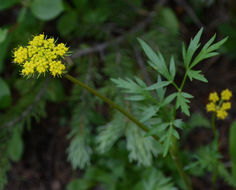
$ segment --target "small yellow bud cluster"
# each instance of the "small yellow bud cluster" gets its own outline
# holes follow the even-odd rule
[[[210,93],[209,97],[209,101],[210,101],[206,106],[207,111],[210,112],[215,112],[217,117],[217,118],[221,119],[225,119],[227,116],[228,115],[227,110],[229,110],[231,108],[231,104],[228,100],[232,97],[232,92],[230,90],[226,89],[221,92],[221,97],[220,99],[217,93],[217,92]]]
[[[56,76],[60,76],[66,68],[64,64],[63,64],[61,60],[62,60],[68,51],[68,47],[65,46],[65,44],[61,43],[57,45],[56,46],[54,38],[48,38],[47,40],[43,33],[39,35],[34,37],[33,40],[29,41],[28,45],[25,47],[19,46],[14,52],[14,62],[22,66],[23,68],[21,72],[22,74],[26,76],[30,76],[36,73],[40,74],[45,73],[48,71],[55,77]]]

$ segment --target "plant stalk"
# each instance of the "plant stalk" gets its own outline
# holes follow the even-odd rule
[[[211,120],[211,124],[213,135],[214,133],[214,142],[215,140],[217,144],[217,148],[216,146],[218,152],[220,152],[219,149],[218,136],[217,134],[215,122],[216,118],[216,113],[213,113]],[[216,189],[216,184],[218,173],[217,167],[216,166],[213,170],[212,179],[212,183],[213,189]]]
[[[215,121],[216,117],[216,113],[213,113],[211,120],[211,125],[214,136],[214,139],[218,138],[217,137],[216,130]]]
[[[137,126],[146,132],[150,131],[149,130],[149,128],[140,122],[129,113],[122,108],[118,105],[112,101],[112,100],[101,94],[92,88],[88,86],[84,83],[80,81],[68,74],[66,74],[63,76],[72,82],[78,85],[87,90],[91,93],[98,97],[105,102],[115,109],[122,113],[125,116],[135,123]],[[159,140],[159,137],[155,135],[152,135],[152,136],[155,140]]]
[[[178,171],[182,179],[183,180],[187,190],[193,190],[189,179],[183,168],[183,166],[180,160],[179,161],[179,156],[178,154],[179,150],[177,142],[175,137],[173,137],[173,144],[170,152],[171,154],[171,156],[173,160],[174,161]]]

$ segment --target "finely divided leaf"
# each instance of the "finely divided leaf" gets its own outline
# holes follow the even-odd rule
[[[177,189],[174,185],[171,179],[172,178],[166,177],[162,174],[160,170],[157,170],[152,168],[150,172],[147,174],[148,173],[143,173],[145,174],[142,181],[141,182],[142,185],[140,189],[145,190],[177,190]]]
[[[170,126],[166,132],[166,134],[162,136],[163,137],[159,140],[162,142],[163,142],[164,150],[163,149],[163,154],[164,158],[166,156],[168,152],[170,147],[171,147],[172,143],[172,138],[174,130],[172,126]]]
[[[179,93],[173,93],[171,94],[165,98],[161,105],[162,106],[168,105],[170,103],[175,99],[178,94]]]
[[[134,124],[133,123],[129,123],[129,124],[127,127],[126,134],[127,144],[127,148],[129,152],[129,157],[130,161],[137,161],[138,163],[138,165],[151,166],[153,158],[153,154],[155,157],[160,151],[160,144],[157,142],[151,137],[146,137],[144,136],[144,132],[140,129]]]
[[[86,166],[90,165],[90,161],[91,149],[88,145],[86,141],[86,136],[83,134],[78,134],[72,138],[71,142],[67,150],[68,154],[68,160],[71,162],[73,169],[79,168],[83,169]]]
[[[170,80],[171,78],[167,68],[167,66],[163,57],[161,53],[156,54],[148,44],[141,39],[138,38],[138,40],[144,51],[148,58],[149,58],[150,62],[148,62],[150,65],[151,66],[167,79]]]
[[[188,48],[186,52],[184,45],[182,51],[185,67],[188,68],[192,58],[194,54],[199,47],[200,45],[199,41],[203,31],[203,29],[202,27],[193,39],[191,39],[191,40]]]
[[[192,68],[196,65],[201,61],[208,58],[212,57],[218,54],[217,52],[213,52],[216,50],[220,48],[220,46],[221,46],[226,42],[228,38],[227,37],[216,43],[212,45],[211,45],[213,42],[215,38],[215,34],[204,46],[200,52],[193,61],[190,67],[191,68]]]
[[[127,123],[127,119],[121,114],[117,112],[116,113],[113,119],[104,126],[99,127],[99,133],[96,138],[97,149],[99,153],[104,153],[110,150],[111,148],[118,139],[124,134],[125,126]]]
[[[192,81],[192,79],[194,79],[204,82],[208,82],[208,81],[204,76],[203,74],[199,74],[202,72],[199,70],[194,71],[196,70],[189,70],[187,73],[190,80]]]
[[[190,114],[189,110],[189,106],[188,103],[191,102],[187,99],[192,98],[193,98],[193,96],[187,93],[183,92],[179,92],[177,95],[177,100],[176,105],[177,103],[177,108],[179,108],[180,107],[182,112],[186,114],[188,117]]]
[[[163,87],[161,88],[156,89],[157,95],[159,101],[162,102],[165,96],[166,90],[167,89]],[[158,77],[157,82],[161,82],[162,80],[160,75],[158,75]]]
[[[142,109],[142,116],[140,120],[140,122],[144,122],[151,118],[159,111],[159,107],[151,105],[148,106],[143,108]]]
[[[126,98],[127,100],[136,101],[141,101],[151,96],[150,92],[149,92],[146,90],[145,90],[147,87],[145,83],[136,77],[134,81],[128,78],[124,79],[119,78],[117,79],[110,79],[118,86],[116,87],[122,88],[125,93],[127,93],[131,94],[130,96]]]
[[[146,88],[146,90],[157,90],[157,89],[165,87],[169,85],[171,83],[168,81],[162,81],[158,82]]]
[[[150,129],[146,134],[145,136],[150,136],[154,135],[161,136],[161,134],[162,134],[165,129],[166,131],[166,129],[169,125],[169,123],[165,122],[167,123],[162,123],[158,124]]]

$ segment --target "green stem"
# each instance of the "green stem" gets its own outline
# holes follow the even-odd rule
[[[98,92],[92,88],[91,88],[82,82],[80,81],[68,74],[66,74],[63,76],[72,82],[78,85],[87,90],[91,93],[103,100],[103,101],[107,103],[112,107],[119,111],[120,112],[125,116],[135,123],[137,126],[146,132],[150,131],[149,130],[149,128],[140,122],[136,119],[129,113],[123,109],[118,105],[116,104],[111,100]],[[159,137],[155,136],[157,135],[152,135],[154,139],[159,140]]]
[[[217,134],[215,122],[216,118],[216,113],[213,113],[211,120],[211,123],[212,131],[214,135],[214,142],[215,140],[217,144],[217,148],[216,146],[218,152],[219,152],[218,141],[218,136]],[[213,170],[212,179],[212,183],[213,189],[216,189],[216,184],[218,173],[217,167],[216,166]]]
[[[171,154],[171,156],[174,161],[178,171],[182,179],[183,180],[187,190],[192,190],[192,187],[189,179],[183,168],[183,166],[180,160],[179,159],[178,153],[179,151],[176,138],[174,136],[173,139],[173,145],[170,152]]]
[[[173,80],[171,83],[179,92],[180,89],[179,88]]]
[[[211,120],[211,125],[214,136],[215,140],[217,137],[216,130],[215,121],[216,117],[216,113],[213,113]]]
[[[188,69],[187,68],[183,79],[181,85],[179,89],[179,91],[182,91],[183,88],[186,80],[187,78]]]

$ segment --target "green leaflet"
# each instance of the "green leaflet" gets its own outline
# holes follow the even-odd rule
[[[191,39],[191,40],[188,48],[187,51],[183,43],[182,50],[182,54],[184,62],[186,69],[189,68],[191,69],[201,61],[208,58],[212,57],[218,54],[217,52],[213,52],[218,49],[226,42],[228,38],[227,37],[218,42],[214,44],[212,44],[216,37],[216,35],[215,35],[206,43],[198,54],[193,60],[191,64],[191,61],[192,59],[197,50],[200,46],[200,40],[203,30],[203,28],[202,27],[193,39]]]
[[[164,59],[161,53],[159,51],[157,55],[148,44],[141,39],[138,38],[138,40],[143,49],[145,53],[149,59],[150,61],[148,62],[150,65],[151,66],[167,79],[170,80],[171,78],[168,70]]]
[[[202,72],[199,70],[195,70],[197,71],[191,70],[190,69],[187,73],[190,80],[192,81],[194,79],[204,82],[208,82],[208,81],[204,76],[203,74],[199,74]]]
[[[190,116],[189,107],[188,103],[189,103],[191,102],[187,99],[193,98],[193,96],[187,93],[183,92],[179,92],[177,95],[176,105],[178,109],[180,107],[182,112],[189,116]]]
[[[157,154],[161,151],[160,149],[160,145],[151,137],[145,137],[143,131],[135,126],[135,124],[131,123],[128,124],[125,135],[127,140],[127,148],[129,152],[129,160],[132,161],[137,161],[138,165],[150,166],[152,164],[153,156],[157,156]]]
[[[24,148],[24,142],[23,142],[21,129],[23,125],[22,125],[23,123],[22,122],[15,126],[13,133],[11,137],[8,142],[7,147],[7,153],[10,159],[15,162],[20,160],[22,156]]]
[[[49,0],[51,1],[45,0],[34,0],[30,2],[30,6],[31,10],[35,17],[36,17],[41,20],[45,20],[44,21],[53,19],[59,15],[64,9],[63,5],[62,0]]]
[[[174,185],[171,178],[169,177],[164,176],[164,174],[159,170],[157,170],[153,168],[154,169],[149,169],[148,171],[143,174],[143,178],[140,183],[139,181],[139,186],[138,186],[133,190],[177,190],[177,189]]]
[[[5,29],[0,28],[0,43],[4,42],[7,36],[8,31],[9,30],[5,28]]]
[[[191,39],[188,49],[187,48],[187,52],[185,47],[183,44],[182,51],[184,62],[185,67],[188,68],[191,61],[193,55],[199,47],[200,45],[199,41],[203,31],[203,29],[202,27],[193,39]]]
[[[162,81],[158,82],[146,88],[146,90],[157,90],[157,89],[165,87],[169,85],[171,83],[168,81]]]
[[[125,127],[127,125],[127,121],[125,117],[121,114],[117,112],[116,112],[113,117],[114,117],[112,120],[105,125],[98,128],[99,130],[99,132],[97,136],[96,137],[97,151],[100,153],[104,153],[109,151],[119,138],[123,135],[124,135]]]
[[[129,96],[125,99],[133,101],[141,101],[149,98],[152,97],[152,96],[149,91],[146,90],[147,88],[146,84],[144,82],[137,78],[135,78],[135,81],[128,78],[124,79],[119,78],[117,79],[110,79],[118,86],[116,87],[122,88],[124,92],[129,94]]]
[[[67,150],[68,154],[68,160],[71,162],[73,169],[80,168],[82,169],[86,167],[84,166],[89,166],[90,164],[90,156],[92,152],[90,147],[89,147],[87,143],[85,134],[79,134],[73,137]]]

